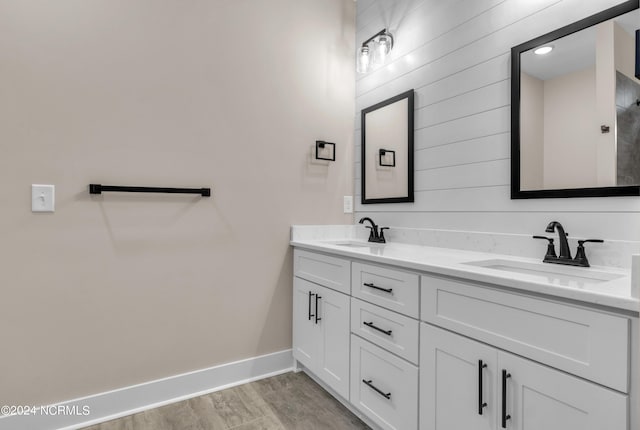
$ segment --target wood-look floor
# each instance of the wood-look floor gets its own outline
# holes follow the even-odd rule
[[[306,375],[301,372],[284,374],[161,407],[86,428],[85,430],[222,430],[226,429],[241,430],[315,430],[370,429],[366,425]]]

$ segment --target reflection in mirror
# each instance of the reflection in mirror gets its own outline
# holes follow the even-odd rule
[[[626,2],[626,13],[617,16],[610,10],[603,13],[604,21],[596,16],[586,19],[590,23],[580,22],[512,49],[519,55],[519,99],[514,98],[514,106],[519,106],[519,116],[512,118],[512,130],[518,135],[513,137],[514,156],[519,150],[518,164],[511,173],[519,172],[519,177],[512,178],[512,197],[561,197],[607,195],[637,195],[640,182],[640,80],[635,77],[635,33],[640,23],[640,13],[635,2]],[[631,187],[635,188],[610,191],[612,187]],[[554,191],[541,194],[525,192]]]
[[[414,94],[411,90],[362,110],[362,203],[386,203],[413,202],[413,108]]]

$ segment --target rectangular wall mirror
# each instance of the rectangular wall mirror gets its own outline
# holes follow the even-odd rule
[[[361,160],[362,204],[410,202],[414,202],[413,177],[414,99],[414,91],[410,90],[362,110],[361,121]]]
[[[512,48],[512,119],[511,198],[594,197],[640,195],[640,79],[635,77],[636,47],[636,31],[640,25],[639,0],[625,2],[585,19]]]

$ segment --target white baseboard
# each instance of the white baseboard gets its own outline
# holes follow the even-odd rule
[[[37,409],[33,415],[12,415],[0,417],[0,430],[72,430],[110,420],[238,385],[291,371],[293,367],[292,350],[287,350],[186,373],[68,401]],[[59,406],[75,412],[77,414],[56,414]],[[88,407],[90,413],[83,416],[83,411]]]

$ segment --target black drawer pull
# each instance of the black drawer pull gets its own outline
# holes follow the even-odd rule
[[[372,283],[364,283],[363,285],[368,287],[388,293],[392,293],[393,289],[391,288],[388,289],[380,287],[377,286]]]
[[[502,415],[501,419],[502,423],[502,428],[507,428],[507,420],[511,419],[511,416],[507,414],[506,408],[507,408],[506,404],[507,396],[507,379],[511,377],[510,373],[503,369],[502,372]]]
[[[322,298],[322,297],[317,294],[316,293],[315,304],[315,324],[317,324],[321,319],[319,316],[318,304],[318,300]]]
[[[314,314],[311,313],[311,298],[316,294],[314,294],[310,291],[309,290],[308,297],[308,320],[310,321]]]
[[[374,325],[373,322],[363,322],[363,324],[373,329],[385,334],[389,336],[391,336],[392,332],[392,330],[384,330]]]
[[[486,402],[483,401],[483,369],[487,367],[487,364],[482,361],[484,360],[478,360],[478,384],[479,388],[478,399],[478,414],[483,416],[483,409],[488,406]]]
[[[372,380],[368,380],[368,381],[363,379],[362,382],[364,383],[375,391],[379,394],[387,399],[390,399],[391,395],[391,393],[385,393],[376,387],[372,384]]]

